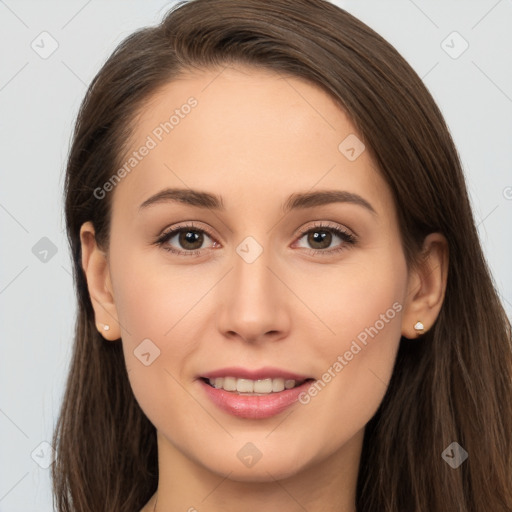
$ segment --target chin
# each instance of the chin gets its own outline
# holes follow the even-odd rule
[[[205,466],[211,471],[224,477],[229,474],[229,480],[241,482],[271,482],[288,478],[293,476],[300,472],[304,466],[303,462],[299,463],[293,456],[285,459],[281,456],[268,456],[264,462],[264,455],[253,465],[247,468],[237,457],[235,462],[230,458],[226,460],[220,461],[212,467],[211,462],[211,458]],[[273,453],[277,455],[278,449]]]

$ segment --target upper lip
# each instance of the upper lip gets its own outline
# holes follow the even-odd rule
[[[313,377],[298,374],[282,369],[271,367],[265,367],[258,369],[251,369],[239,367],[227,367],[202,374],[201,377],[209,379],[220,377],[228,377],[243,378],[253,380],[261,380],[271,378],[282,378],[288,380],[292,380],[299,381],[306,380]]]

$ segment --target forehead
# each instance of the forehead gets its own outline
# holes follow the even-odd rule
[[[317,188],[336,188],[365,194],[378,209],[389,209],[391,197],[384,181],[377,171],[368,151],[364,151],[356,130],[349,118],[330,96],[318,87],[295,77],[285,76],[271,71],[245,67],[236,67],[188,72],[159,89],[142,107],[135,120],[130,148],[123,156],[122,162],[129,171],[115,190],[114,203],[140,204],[148,196],[163,188],[175,186],[205,190],[227,197],[231,197],[247,207],[258,199],[278,199],[295,191],[305,191]]]

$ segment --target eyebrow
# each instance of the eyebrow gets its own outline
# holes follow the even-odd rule
[[[366,209],[374,215],[377,215],[376,211],[368,201],[359,195],[351,192],[338,190],[322,190],[314,192],[298,193],[291,194],[282,207],[283,214],[298,209],[307,209],[334,203],[351,203],[362,207]],[[195,207],[220,211],[225,211],[226,209],[221,196],[198,190],[174,188],[166,188],[153,195],[144,201],[139,207],[139,211],[160,203],[175,202]]]

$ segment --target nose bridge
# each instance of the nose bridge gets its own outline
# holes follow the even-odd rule
[[[267,237],[261,244],[254,236],[247,236],[235,249],[233,276],[234,287],[233,292],[237,302],[245,307],[249,307],[249,311],[245,312],[246,316],[253,309],[261,309],[273,302],[272,296],[275,298],[277,292],[275,289],[275,278],[269,268],[272,263],[272,254]]]
[[[267,237],[262,244],[254,237],[248,236],[236,247],[233,256],[233,269],[230,273],[229,285],[224,291],[227,295],[221,302],[225,310],[219,312],[219,328],[225,332],[235,332],[246,340],[255,339],[269,332],[277,332],[285,330],[287,326],[286,300],[283,295],[284,291],[283,285],[274,274],[276,270],[272,268],[275,264],[271,249],[263,244],[269,244]]]
[[[272,255],[269,247],[264,247],[252,237],[247,237],[244,241],[239,244],[236,249],[236,256],[234,259],[234,277],[237,287],[245,288],[249,294],[256,298],[256,294],[269,292],[269,277],[271,273],[268,268],[271,263]]]

